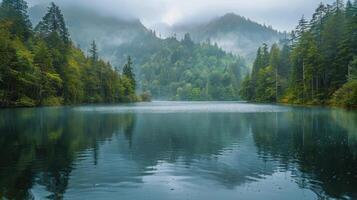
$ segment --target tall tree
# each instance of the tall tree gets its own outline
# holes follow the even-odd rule
[[[280,85],[279,80],[279,72],[280,50],[277,44],[273,44],[270,51],[270,55],[269,64],[273,71],[275,76],[274,78],[275,85],[275,89],[274,91],[275,95],[275,99],[276,103],[278,101],[279,89]]]
[[[127,63],[124,65],[123,70],[123,75],[129,79],[133,87],[134,92],[136,87],[135,75],[133,71],[132,64],[133,64],[130,56],[128,56]]]
[[[66,44],[70,42],[70,36],[68,30],[66,26],[65,21],[60,9],[57,5],[52,2],[49,7],[47,12],[41,21],[40,21],[35,30],[44,38],[49,37],[53,34],[56,33],[62,41]]]
[[[97,46],[95,41],[93,40],[90,46],[89,52],[91,61],[93,62],[91,63],[94,63],[98,61],[98,56],[99,58],[98,53],[98,51]]]
[[[194,44],[189,33],[186,33],[184,36],[183,42],[182,40],[183,45],[188,46],[186,47],[191,48],[195,45]]]
[[[37,67],[38,72],[39,70],[38,85],[38,95],[37,100],[38,98],[40,105],[46,104],[45,100],[56,96],[58,91],[62,88],[62,80],[59,75],[55,70],[54,71],[52,58],[49,50],[44,42],[41,42],[37,47],[35,51],[34,60],[34,66]]]
[[[26,40],[31,36],[32,32],[32,25],[29,19],[27,10],[28,8],[27,2],[23,0],[3,0],[1,4],[0,11],[0,21],[7,21],[11,22],[11,27],[9,27],[10,32],[25,41]]]

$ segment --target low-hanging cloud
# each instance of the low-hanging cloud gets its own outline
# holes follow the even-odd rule
[[[231,12],[247,17],[260,23],[270,25],[279,30],[291,30],[296,24],[298,19],[303,15],[310,16],[321,0],[243,0],[53,0],[60,5],[72,5],[84,7],[91,9],[102,14],[123,18],[139,18],[145,25],[150,26],[159,23],[165,23],[170,25],[182,23],[206,21],[215,17]],[[30,5],[34,5],[40,3],[48,3],[51,1],[45,0],[29,0]],[[323,3],[330,3],[334,0],[322,0]]]

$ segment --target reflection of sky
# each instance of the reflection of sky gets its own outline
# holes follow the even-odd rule
[[[99,147],[97,162],[94,161],[94,150],[88,150],[79,154],[77,160],[73,165],[75,169],[71,172],[68,188],[64,196],[67,199],[112,199],[118,197],[122,199],[227,199],[235,199],[238,195],[244,199],[255,199],[262,196],[272,199],[285,199],[294,196],[288,199],[314,198],[314,194],[310,191],[300,188],[294,181],[290,172],[279,172],[277,161],[270,160],[266,161],[259,157],[251,133],[246,129],[246,133],[237,135],[229,144],[214,154],[200,155],[195,155],[189,160],[181,155],[175,161],[171,161],[168,155],[173,152],[155,152],[159,158],[154,156],[150,153],[143,152],[141,156],[139,151],[131,149],[123,134],[116,134],[109,140],[102,143]],[[36,185],[32,190],[34,196],[45,196],[49,195],[41,185]],[[137,130],[148,125],[139,116]],[[134,140],[144,140],[145,132],[136,133]],[[146,163],[156,163],[151,166]]]
[[[282,106],[240,104],[228,103],[191,103],[188,107],[197,111],[186,113],[188,103],[174,103],[170,106],[167,102],[154,102],[151,109],[149,104],[139,104],[137,109],[143,108],[143,112],[133,112],[133,127],[116,130],[111,137],[104,139],[98,137],[96,147],[78,153],[69,177],[68,185],[64,195],[65,199],[112,199],[118,197],[126,199],[235,199],[239,196],[243,199],[311,199],[316,199],[316,195],[327,196],[325,189],[331,186],[326,182],[332,176],[330,167],[342,169],[339,165],[329,166],[311,162],[326,162],[345,152],[343,143],[336,145],[334,141],[344,141],[344,131],[338,126],[327,122],[332,122],[329,109],[319,109],[289,108]],[[103,122],[105,116],[120,116],[134,106],[125,106],[118,108],[111,106],[96,107],[86,106],[72,109],[73,112],[92,116]],[[31,190],[35,197],[42,197],[50,195],[38,180],[36,185]],[[329,150],[332,144],[335,145],[336,155],[315,154],[312,150]],[[348,154],[344,154],[346,159],[345,171],[354,164]],[[344,177],[343,170],[340,175],[342,186],[351,179]],[[118,125],[124,117],[118,117],[118,121],[112,121]],[[207,108],[216,109],[214,112],[206,111]],[[341,192],[352,190],[343,187]],[[304,156],[311,156],[315,158],[304,159]],[[353,120],[350,115],[345,115],[349,120]],[[332,193],[336,192],[330,189],[328,192]],[[231,112],[221,112],[227,109]],[[337,114],[344,116],[343,112]],[[320,130],[326,130],[323,134]]]
[[[94,166],[93,157],[89,153],[87,158],[76,163],[76,170],[72,171],[69,187],[64,197],[70,199],[112,199],[118,197],[121,199],[234,199],[238,196],[244,199],[258,199],[263,196],[267,199],[315,199],[315,194],[308,190],[302,189],[295,183],[290,172],[280,172],[277,170],[272,171],[272,165],[277,165],[270,160],[264,165],[262,160],[258,158],[251,137],[246,138],[246,141],[238,145],[233,146],[224,151],[219,155],[209,158],[197,159],[191,163],[187,164],[179,160],[174,163],[169,163],[165,161],[158,161],[157,165],[144,168],[141,167],[127,155],[123,156],[118,151],[118,145],[123,145],[123,137],[115,136],[112,141],[104,144],[101,148],[99,155],[98,165]],[[258,176],[264,170],[267,174]]]

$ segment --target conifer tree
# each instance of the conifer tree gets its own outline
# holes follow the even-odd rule
[[[32,32],[32,25],[29,19],[27,10],[28,8],[27,2],[23,0],[3,0],[0,7],[0,21],[7,21],[11,22],[11,27],[9,27],[10,32],[15,35],[18,36],[25,41],[31,36]]]
[[[70,36],[68,30],[66,26],[65,21],[60,9],[57,5],[52,2],[49,7],[47,12],[43,18],[37,26],[35,30],[44,38],[49,37],[53,34],[56,33],[62,41],[63,42],[67,44],[70,42]]]
[[[274,91],[275,95],[275,99],[276,103],[278,101],[279,89],[279,84],[280,86],[279,79],[279,72],[280,50],[277,44],[273,44],[270,51],[270,57],[269,64],[272,69],[274,73],[274,78],[275,86]]]
[[[98,51],[97,46],[95,41],[93,40],[90,47],[89,52],[91,61],[93,62],[91,63],[96,63],[98,60]]]
[[[129,79],[133,86],[133,90],[135,91],[136,85],[135,79],[135,75],[133,71],[132,64],[133,64],[130,56],[128,56],[127,63],[124,65],[123,70],[123,75]]]

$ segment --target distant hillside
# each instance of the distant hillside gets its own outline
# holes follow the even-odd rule
[[[102,16],[82,8],[74,7],[70,8],[62,7],[64,17],[72,36],[72,40],[79,45],[83,50],[87,50],[92,40],[95,40],[100,50],[100,56],[104,57],[115,66],[121,68],[127,60],[127,56],[131,56],[134,63],[134,68],[139,90],[148,91],[157,99],[196,100],[239,100],[238,89],[243,75],[247,73],[244,60],[238,56],[227,53],[217,46],[208,43],[196,44],[192,41],[190,35],[186,35],[185,39],[181,40],[173,37],[163,39],[157,36],[156,33],[143,26],[139,20],[124,20]],[[46,10],[46,6],[37,6],[30,9],[31,19],[35,25],[36,23]]]
[[[166,34],[171,34],[175,33],[180,36],[187,32],[191,34],[194,41],[199,42],[204,42],[209,40],[213,43],[217,43],[220,47],[229,52],[243,56],[249,61],[253,60],[255,56],[256,50],[263,43],[271,44],[284,37],[284,34],[280,33],[272,28],[260,24],[238,15],[230,13],[221,17],[215,18],[207,23],[196,25],[180,25],[171,27],[171,33],[168,33],[168,27],[164,30]]]
[[[126,47],[130,46],[134,43],[137,44],[143,41],[149,41],[153,39],[151,32],[144,27],[139,20],[124,20],[112,17],[103,16],[101,15],[85,9],[76,7],[63,7],[62,10],[71,35],[72,40],[77,44],[85,51],[88,49],[92,40],[96,41],[100,50],[100,55],[114,64],[121,67],[125,61],[128,54],[132,55],[132,51]],[[47,5],[38,5],[33,7],[29,11],[31,20],[35,26],[47,9]]]

